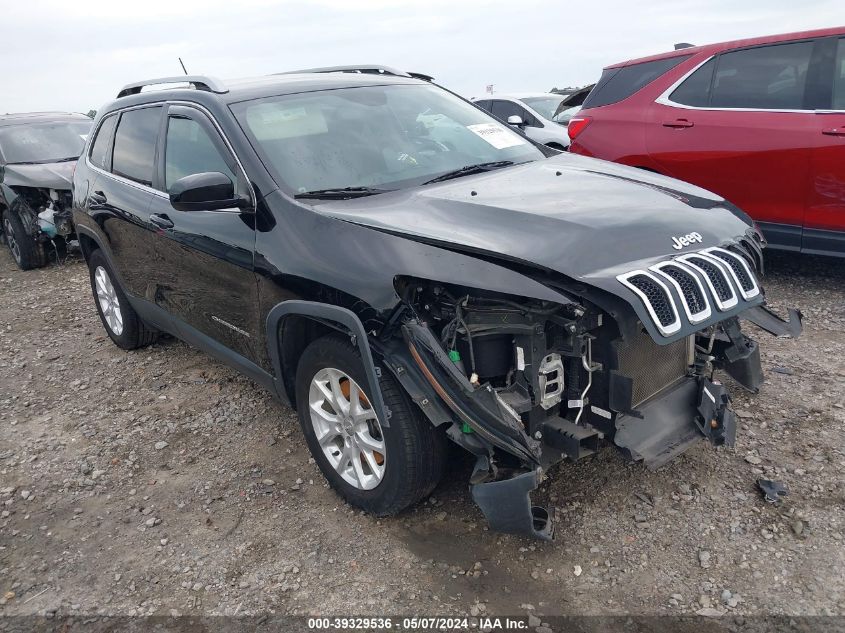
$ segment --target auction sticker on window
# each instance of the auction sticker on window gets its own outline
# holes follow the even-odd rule
[[[468,129],[486,141],[491,145],[497,149],[503,149],[527,143],[514,133],[499,125],[490,123],[483,123],[467,126]]]

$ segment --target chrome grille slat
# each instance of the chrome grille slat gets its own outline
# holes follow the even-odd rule
[[[679,256],[677,260],[698,271],[702,276],[710,291],[719,310],[726,311],[732,308],[738,304],[738,298],[731,282],[729,274],[724,270],[728,267],[722,262],[700,252]]]
[[[665,261],[650,268],[656,272],[667,278],[675,288],[681,298],[687,317],[692,324],[698,323],[710,317],[712,312],[705,290],[700,280],[693,271],[688,269],[678,262],[672,261]]]
[[[653,273],[643,270],[637,270],[617,276],[617,280],[634,292],[643,302],[653,322],[663,336],[669,336],[680,330],[681,324],[678,311],[669,288]]]
[[[703,250],[702,253],[718,259],[725,263],[729,272],[741,293],[743,299],[748,300],[758,295],[760,291],[755,278],[748,265],[747,261],[742,257],[736,254],[721,248],[715,247]]]

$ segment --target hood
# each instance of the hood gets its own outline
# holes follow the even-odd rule
[[[466,252],[473,252],[532,266],[554,272],[612,293],[632,306],[658,342],[668,343],[703,327],[685,328],[670,336],[661,335],[653,328],[643,302],[617,279],[619,275],[709,247],[729,245],[745,234],[752,224],[749,218],[717,195],[679,181],[629,167],[563,153],[552,158],[409,190],[344,201],[324,202],[314,206],[318,212],[353,223]],[[750,306],[741,302],[729,312],[736,313]],[[714,313],[713,322],[730,316]]]
[[[316,210],[337,218],[391,232],[531,264],[581,280],[607,277],[689,251],[722,244],[744,234],[752,224],[743,213],[733,210],[722,198],[697,187],[651,173],[598,160],[564,154],[544,160],[419,188],[357,199],[319,204]],[[674,239],[698,232],[703,240],[677,251]]]
[[[67,162],[36,164],[8,164],[2,167],[2,182],[7,185],[64,190],[70,190],[76,161],[65,161]]]

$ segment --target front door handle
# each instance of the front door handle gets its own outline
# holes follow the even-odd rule
[[[99,205],[104,205],[107,201],[105,194],[101,191],[95,191],[89,195],[89,204],[94,206]]]
[[[845,136],[845,128],[829,128],[827,129],[823,129],[822,132],[823,134],[833,136]]]
[[[174,224],[167,215],[163,214],[158,214],[154,213],[149,216],[149,219],[152,224],[162,229],[167,229],[172,228]]]
[[[694,126],[693,122],[686,119],[677,119],[673,121],[667,121],[662,124],[664,127],[675,128],[675,129],[690,128]]]

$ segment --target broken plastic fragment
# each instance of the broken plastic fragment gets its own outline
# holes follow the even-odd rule
[[[763,479],[758,479],[757,484],[761,491],[763,492],[765,501],[769,503],[780,503],[783,497],[789,494],[788,488],[783,483],[775,481]]]

